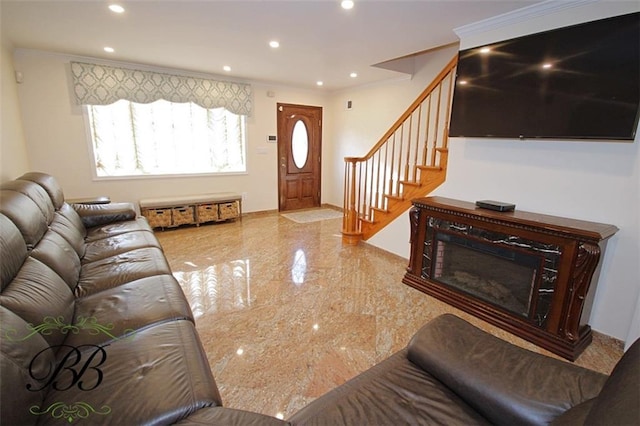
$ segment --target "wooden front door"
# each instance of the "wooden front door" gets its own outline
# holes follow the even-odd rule
[[[320,207],[321,175],[321,140],[322,108],[318,107],[277,103],[278,139],[278,170],[279,192],[279,210],[284,211],[316,207]]]

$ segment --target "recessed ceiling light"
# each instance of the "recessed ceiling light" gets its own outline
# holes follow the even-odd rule
[[[484,47],[480,49],[480,52],[484,54],[486,54],[490,52],[492,50],[488,47]]]
[[[117,4],[112,4],[108,6],[110,10],[115,13],[122,13],[126,10],[123,7]]]
[[[227,72],[230,72],[231,71],[231,67],[227,65],[225,65],[224,67],[223,65],[223,70]]]
[[[354,6],[354,1],[350,0],[344,0],[342,1],[341,2],[341,7],[344,9],[348,10],[353,8]]]
[[[552,67],[552,64],[550,63],[546,63],[542,65],[543,70],[544,69],[548,69]]]
[[[103,49],[105,52],[112,53],[115,51],[114,48],[110,47],[106,46],[108,47],[104,47],[104,49]]]
[[[355,78],[359,75],[355,72],[351,72],[353,73],[350,73],[350,76],[351,78]]]
[[[280,44],[278,41],[274,40],[273,40],[269,42],[269,46],[272,48],[277,48],[281,45]]]
[[[469,83],[465,80],[461,80],[457,83],[460,85],[465,85]]]
[[[323,86],[324,82],[323,84],[323,81],[318,81],[315,83],[319,86]]]

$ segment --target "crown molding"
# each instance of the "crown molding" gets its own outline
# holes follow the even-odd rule
[[[557,13],[561,11],[598,2],[599,0],[548,0],[542,2],[483,20],[453,29],[457,36],[462,39],[462,38],[526,21],[536,18]]]

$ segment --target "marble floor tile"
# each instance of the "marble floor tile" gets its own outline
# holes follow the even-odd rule
[[[174,229],[156,233],[172,268],[190,303],[196,319],[196,325],[225,406],[287,418],[309,402],[406,346],[412,335],[429,320],[443,313],[453,313],[496,336],[533,351],[556,357],[547,351],[405,285],[401,282],[408,261],[367,244],[343,246],[340,235],[341,219],[324,220],[310,223],[296,223],[273,212],[247,215],[240,221]],[[622,343],[612,338],[595,333],[593,342],[574,363],[608,374],[622,355]]]

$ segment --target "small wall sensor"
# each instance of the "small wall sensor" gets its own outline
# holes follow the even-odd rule
[[[346,101],[346,108],[347,110],[351,110],[353,106],[352,102],[353,101],[350,100]]]
[[[23,83],[23,73],[19,71],[15,71],[15,79],[16,83],[20,84]]]
[[[276,143],[277,141],[277,136],[275,135],[267,135],[267,142],[270,143]]]

